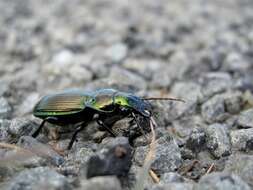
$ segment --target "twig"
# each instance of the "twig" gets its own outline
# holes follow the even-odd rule
[[[0,142],[0,147],[3,148],[16,149],[18,151],[27,152],[32,153],[32,152],[28,150],[13,144],[6,143]]]
[[[184,175],[188,172],[194,168],[195,164],[199,163],[199,161],[197,160],[193,160],[192,163],[191,163],[183,168],[182,167],[182,171],[181,175]]]
[[[151,169],[149,171],[149,175],[150,175],[154,182],[155,183],[159,183],[160,181],[160,180],[156,173]]]
[[[206,172],[206,174],[208,174],[212,172],[215,166],[213,162]]]
[[[30,158],[37,155],[36,154],[27,149],[17,146],[13,144],[4,143],[0,143],[0,148],[4,148],[13,149],[17,151],[15,154],[13,154],[6,156],[2,158],[0,158],[0,165],[8,165],[13,166],[15,162],[15,165],[19,163],[20,162],[26,161],[29,157]]]
[[[150,149],[145,158],[143,166],[139,173],[139,177],[137,182],[133,190],[143,190],[144,188],[144,184],[148,177],[149,171],[150,171],[149,169],[155,156],[156,142],[156,137],[155,133],[154,126],[156,126],[156,124],[153,118],[151,116],[150,120],[150,124],[152,136],[150,145]]]

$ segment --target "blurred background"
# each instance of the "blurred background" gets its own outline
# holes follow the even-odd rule
[[[0,183],[20,173],[18,177],[9,181],[14,183],[13,189],[19,189],[24,183],[36,189],[39,182],[42,190],[47,185],[53,189],[73,189],[79,179],[81,186],[96,184],[81,177],[79,171],[85,170],[88,161],[100,145],[91,140],[101,137],[93,132],[97,128],[90,124],[91,131],[86,131],[81,139],[67,157],[61,157],[45,144],[52,139],[40,141],[45,135],[38,141],[28,136],[38,125],[40,121],[32,116],[33,107],[42,96],[63,90],[80,88],[86,90],[91,90],[110,87],[143,96],[177,97],[186,100],[184,104],[177,102],[152,102],[155,118],[158,124],[157,132],[159,140],[154,167],[162,182],[172,189],[180,189],[182,184],[190,190],[198,181],[199,188],[216,189],[249,189],[253,187],[252,179],[253,163],[252,152],[253,146],[253,58],[253,0],[107,0],[0,0],[0,141],[8,143],[18,142],[18,145],[26,148],[32,146],[34,150],[44,150],[43,154],[37,155],[38,159],[30,163],[26,155],[23,160],[18,154],[15,158],[27,162],[20,167],[13,169],[14,164],[5,155],[12,155],[13,151],[0,150]],[[133,165],[125,186],[132,187],[137,172],[144,160],[143,156],[148,147],[141,136],[134,142],[135,154],[129,161]],[[98,183],[105,184],[112,181],[111,187],[119,186],[119,180],[102,178]],[[49,168],[44,166],[51,166],[47,160],[41,160],[45,153],[54,155],[50,159],[55,158],[53,167]],[[70,137],[56,141],[61,149],[68,142]],[[129,127],[128,121],[124,120],[116,128]],[[175,181],[180,182],[180,186],[172,186]],[[219,173],[208,175],[213,171],[219,171]],[[9,166],[2,161],[9,161]],[[50,181],[48,185],[41,182]],[[245,165],[240,165],[242,159]],[[155,184],[150,179],[149,184]],[[229,173],[224,175],[223,170]],[[151,190],[151,185],[146,186]],[[63,166],[61,161],[65,159]]]
[[[118,1],[106,0],[53,0],[10,0],[6,1],[2,0],[0,4],[0,95],[8,94],[9,103],[14,107],[21,104],[30,105],[37,101],[40,96],[68,88],[79,88],[91,90],[97,88],[114,87],[118,89],[137,93],[157,91],[168,94],[177,82],[190,81],[198,83],[202,81],[212,73],[211,77],[229,81],[235,79],[240,82],[252,81],[252,64],[253,20],[252,1],[248,0],[209,1],[201,0],[144,0],[134,1],[122,0]],[[30,109],[24,107],[20,108],[22,114]]]

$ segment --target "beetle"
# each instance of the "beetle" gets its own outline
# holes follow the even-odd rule
[[[35,106],[33,111],[33,115],[43,120],[38,128],[32,135],[32,137],[36,138],[40,132],[46,122],[57,125],[62,126],[66,125],[73,124],[77,125],[76,129],[73,134],[70,142],[67,149],[71,149],[74,142],[78,133],[84,129],[90,122],[95,120],[98,124],[100,126],[109,132],[112,136],[116,136],[111,128],[115,122],[125,117],[132,117],[140,128],[141,128],[136,118],[136,115],[146,118],[150,118],[152,114],[152,110],[151,105],[148,100],[156,100],[160,99],[173,100],[181,100],[172,98],[145,98],[139,97],[133,94],[112,89],[101,89],[91,92],[87,92],[79,90],[67,91],[55,94],[44,96]]]

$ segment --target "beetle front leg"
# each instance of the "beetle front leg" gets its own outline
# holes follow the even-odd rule
[[[96,120],[97,124],[104,128],[106,130],[114,137],[118,136],[107,126],[106,125],[103,121],[99,120]]]
[[[37,130],[32,134],[32,137],[35,138],[38,136],[46,121],[47,122],[49,121],[52,120],[50,121],[54,120],[54,121],[58,119],[53,117],[52,117],[48,117],[44,119]]]

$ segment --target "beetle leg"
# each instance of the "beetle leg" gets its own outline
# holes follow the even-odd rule
[[[87,125],[89,123],[84,122],[81,124],[80,125],[76,130],[72,136],[71,140],[68,146],[68,150],[70,150],[71,149],[74,142],[78,133],[82,131]]]
[[[52,117],[48,117],[44,119],[37,130],[32,134],[32,137],[35,138],[38,136],[46,121],[47,122],[51,120],[57,120],[57,118]]]
[[[135,114],[132,112],[131,114],[133,117],[138,127],[140,128],[141,132],[145,138],[147,141],[148,139],[143,129],[140,125],[140,124],[137,119]]]
[[[96,120],[98,124],[99,125],[103,127],[105,129],[114,137],[118,136],[109,128],[109,127],[105,125],[103,121],[99,120]]]

